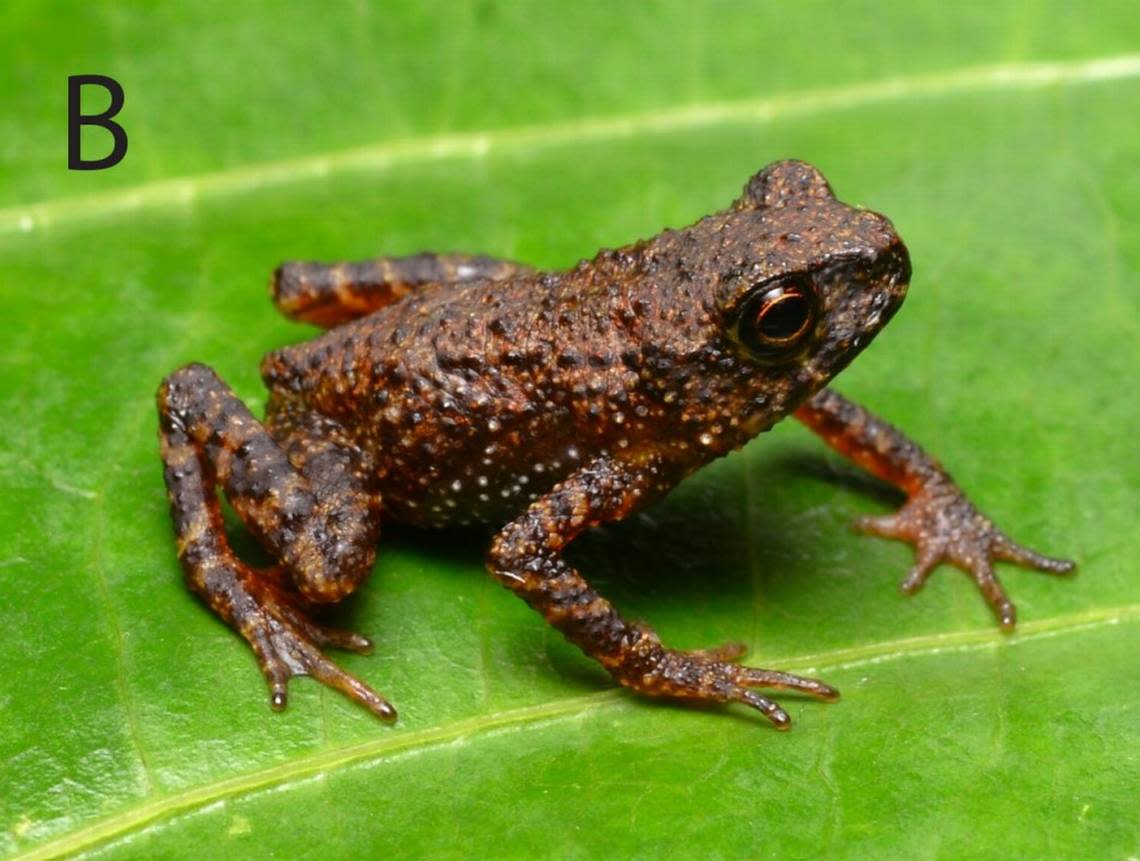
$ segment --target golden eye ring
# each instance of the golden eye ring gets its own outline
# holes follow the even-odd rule
[[[807,277],[794,275],[780,278],[764,283],[741,303],[735,329],[737,339],[757,358],[775,360],[792,356],[809,340],[818,317],[818,303],[810,281]]]

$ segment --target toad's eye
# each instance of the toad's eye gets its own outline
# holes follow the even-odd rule
[[[810,280],[803,276],[788,276],[763,284],[741,304],[736,324],[736,334],[739,341],[758,358],[777,360],[795,355],[810,339],[817,316],[817,304]]]

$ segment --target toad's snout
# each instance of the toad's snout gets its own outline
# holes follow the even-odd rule
[[[900,301],[905,294],[911,280],[912,270],[909,252],[901,240],[895,235],[893,243],[886,248],[879,256],[879,262],[885,282],[892,291],[898,295]]]
[[[873,282],[885,290],[891,301],[891,306],[896,309],[905,296],[910,282],[912,271],[909,252],[888,218],[875,212],[865,211],[861,213],[861,229],[868,244],[875,250],[873,254],[872,277]]]

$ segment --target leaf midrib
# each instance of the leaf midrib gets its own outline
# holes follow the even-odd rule
[[[909,77],[886,78],[846,86],[810,89],[771,98],[701,102],[643,112],[569,119],[555,123],[410,137],[336,151],[245,165],[232,169],[143,183],[98,194],[60,198],[0,208],[0,237],[25,234],[51,227],[114,217],[150,208],[188,207],[203,199],[225,197],[343,173],[383,172],[400,163],[456,158],[482,159],[493,151],[516,151],[737,123],[768,122],[781,117],[810,115],[892,101],[974,92],[1040,88],[1052,85],[1092,83],[1140,77],[1140,53],[1075,61],[980,65]]]
[[[581,717],[601,707],[623,706],[637,709],[637,699],[616,688],[536,705],[481,714],[426,729],[388,735],[368,741],[307,754],[270,767],[201,785],[129,809],[12,857],[21,861],[50,858],[81,851],[149,825],[227,799],[249,795],[271,788],[279,788],[337,768],[363,763],[375,763],[403,753],[426,751],[443,744],[467,744],[474,738],[498,731],[542,725],[554,720]],[[1140,603],[1087,610],[1024,623],[1015,636],[1009,637],[989,627],[955,632],[942,632],[786,658],[766,658],[764,663],[797,672],[839,671],[901,659],[990,648],[1011,647],[1036,640],[1140,620]]]

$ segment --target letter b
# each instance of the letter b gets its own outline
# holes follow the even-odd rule
[[[124,92],[120,84],[112,78],[103,75],[89,74],[85,75],[73,75],[68,77],[68,166],[70,170],[102,170],[118,164],[126,154],[128,142],[125,130],[111,119],[119,113],[124,104]],[[82,157],[80,132],[83,125],[97,125],[110,132],[115,143],[110,154],[101,159],[87,160]],[[109,92],[111,99],[110,105],[103,113],[86,115],[81,112],[81,93],[83,85],[93,85],[102,87]]]

